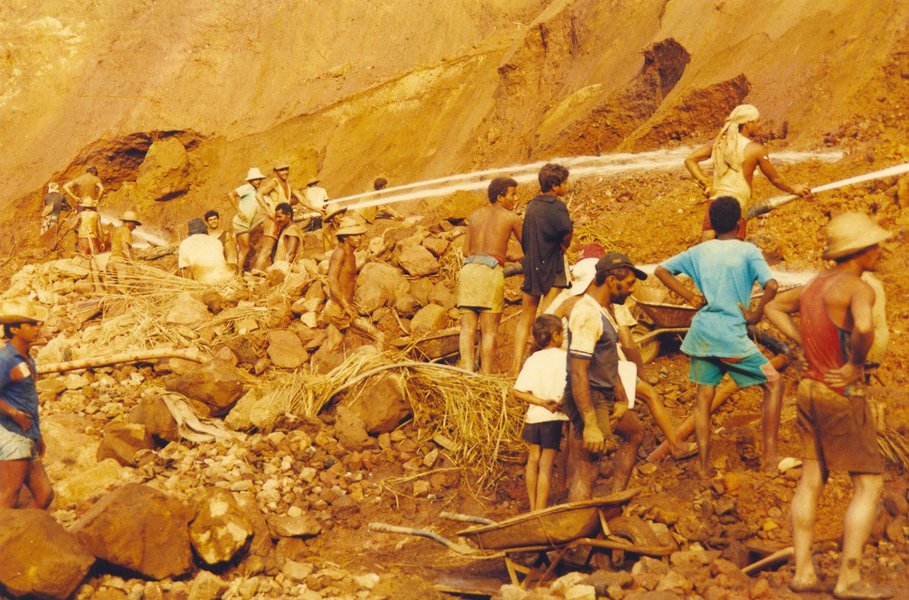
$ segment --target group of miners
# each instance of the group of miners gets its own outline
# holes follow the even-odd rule
[[[777,441],[783,392],[781,376],[749,337],[746,329],[764,316],[803,349],[807,365],[798,388],[798,425],[803,441],[802,476],[791,505],[796,571],[790,587],[799,593],[823,589],[810,559],[817,503],[830,469],[848,470],[856,489],[845,519],[842,564],[833,592],[837,598],[886,598],[890,592],[860,579],[861,548],[867,539],[882,487],[882,459],[876,443],[875,421],[861,391],[866,357],[874,337],[872,318],[875,292],[860,276],[875,269],[888,233],[863,214],[845,213],[830,220],[824,257],[834,263],[805,286],[782,292],[759,248],[745,241],[744,210],[750,201],[753,175],[757,168],[780,190],[809,197],[809,187],[788,185],[768,161],[766,148],[748,138],[757,132],[759,113],[751,104],[735,107],[714,143],[692,153],[684,163],[710,200],[702,242],[662,262],[654,271],[656,278],[697,310],[680,349],[690,357],[690,380],[698,387],[694,413],[696,446],[682,444],[655,390],[639,377],[644,363],[630,333],[635,319],[624,305],[637,282],[649,276],[626,255],[588,244],[573,268],[565,260],[573,235],[573,221],[562,198],[570,191],[568,169],[548,163],[538,172],[539,194],[527,204],[523,219],[513,212],[518,184],[513,179],[495,178],[488,187],[489,203],[468,218],[456,304],[462,312],[460,340],[461,366],[487,374],[494,371],[497,331],[504,306],[504,269],[511,237],[521,243],[523,276],[521,310],[514,332],[513,376],[516,397],[529,403],[522,437],[529,445],[526,479],[531,510],[547,507],[551,473],[566,426],[569,501],[590,498],[604,452],[614,449],[612,490],[627,487],[645,430],[633,409],[636,396],[646,403],[677,459],[698,453],[697,469],[704,478],[712,477],[710,411],[717,384],[727,373],[740,388],[758,385],[764,389],[762,416],[764,470],[773,471],[778,459]],[[245,183],[228,194],[236,213],[230,231],[221,230],[220,215],[211,210],[181,245],[179,266],[204,283],[211,268],[197,257],[220,254],[219,262],[241,270],[251,250],[250,234],[261,222],[263,239],[253,265],[262,270],[272,261],[294,261],[301,248],[301,229],[322,227],[326,252],[334,244],[329,266],[329,298],[323,317],[341,328],[354,327],[378,341],[382,335],[354,307],[355,249],[362,243],[365,220],[348,215],[335,222],[340,210],[326,209],[327,194],[313,179],[302,194],[288,182],[289,165],[279,162],[268,182],[256,167],[249,170]],[[14,506],[21,485],[28,484],[37,505],[47,507],[53,494],[39,459],[44,447],[39,431],[34,362],[27,353],[47,312],[27,302],[0,306],[0,322],[9,341],[0,353],[0,506]],[[95,171],[63,186],[80,204],[79,251],[96,254],[97,202],[103,189]],[[124,214],[125,233],[115,234],[122,258],[129,259],[129,234],[139,219]],[[712,179],[705,175],[697,163],[712,161]],[[479,361],[475,357],[476,331],[480,330]],[[50,214],[57,210],[59,199],[52,199]],[[755,285],[764,292],[753,302]],[[538,350],[524,361],[531,346]]]

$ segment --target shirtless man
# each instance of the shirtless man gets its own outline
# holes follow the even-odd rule
[[[478,322],[481,332],[480,373],[491,374],[495,360],[497,330],[504,305],[504,264],[511,235],[521,242],[521,218],[513,212],[516,196],[517,181],[509,178],[495,178],[487,188],[490,205],[477,210],[470,216],[463,244],[465,260],[460,274],[457,305],[461,312],[461,327],[459,345],[462,367],[470,371],[475,367],[475,339]]]
[[[357,273],[355,251],[362,243],[366,227],[356,217],[343,217],[336,233],[338,245],[331,254],[328,274],[329,292],[330,296],[323,313],[323,320],[342,331],[350,327],[355,329],[384,346],[384,336],[370,321],[359,314],[354,305]]]
[[[237,270],[238,257],[237,254],[237,247],[231,231],[221,226],[221,218],[219,213],[215,210],[210,210],[205,213],[204,218],[206,225],[208,235],[218,239],[223,244],[225,260],[230,267]]]
[[[261,186],[256,193],[256,198],[262,210],[264,217],[261,245],[255,261],[255,269],[264,270],[269,263],[280,234],[275,218],[275,209],[280,203],[295,204],[303,204],[303,198],[299,191],[294,188],[289,181],[289,164],[285,162],[277,162],[274,168],[275,177]]]
[[[238,187],[228,193],[228,199],[236,213],[231,222],[237,248],[237,260],[238,270],[242,271],[245,267],[250,250],[250,233],[262,220],[256,195],[264,180],[264,176],[258,168],[252,167],[248,171],[245,184]]]
[[[76,202],[77,212],[81,212],[81,203],[84,198],[89,197],[93,199],[97,205],[104,191],[104,187],[98,175],[97,167],[93,166],[88,166],[84,174],[64,184],[63,188],[64,192]]]
[[[141,224],[136,213],[129,209],[121,216],[121,224],[112,231],[111,238],[110,259],[107,265],[107,282],[109,286],[115,289],[116,285],[122,281],[129,271],[129,264],[135,260],[132,245],[132,232]]]
[[[521,313],[514,334],[514,351],[511,375],[518,376],[527,350],[528,337],[539,306],[544,310],[563,288],[570,287],[565,263],[564,254],[572,239],[573,227],[566,205],[559,199],[569,192],[568,169],[561,165],[548,163],[541,168],[538,178],[541,193],[528,203],[522,227],[521,241],[524,257],[522,261],[524,276]]]
[[[873,311],[875,292],[862,278],[863,272],[874,271],[881,254],[880,243],[892,236],[862,213],[844,213],[830,220],[827,230],[827,245],[823,258],[835,261],[834,266],[818,275],[806,285],[780,294],[766,308],[767,319],[803,347],[807,368],[798,387],[798,425],[803,445],[802,475],[792,501],[791,511],[793,544],[795,552],[795,572],[789,588],[797,592],[824,592],[812,561],[812,548],[818,501],[831,469],[848,471],[855,491],[844,517],[841,564],[833,595],[837,598],[890,598],[894,591],[882,586],[875,586],[861,579],[862,550],[874,521],[883,486],[881,454],[877,444],[877,427],[862,390],[865,361],[875,338]],[[800,327],[791,319],[794,313],[800,313]]]
[[[745,216],[752,194],[752,185],[755,168],[759,169],[775,187],[787,193],[804,197],[811,196],[810,188],[805,185],[789,185],[779,174],[769,160],[766,147],[749,139],[758,133],[760,115],[756,107],[748,103],[736,107],[726,119],[724,126],[714,142],[700,147],[686,158],[684,165],[710,200],[725,196],[732,197],[738,200]],[[716,234],[710,227],[709,216],[704,217],[702,241],[713,239]],[[713,169],[712,180],[707,177],[698,163],[712,159]],[[744,217],[737,227],[737,238],[744,240],[746,231]]]

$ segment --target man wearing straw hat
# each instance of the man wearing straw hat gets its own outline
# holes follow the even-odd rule
[[[238,270],[242,271],[245,267],[250,248],[250,233],[261,222],[262,218],[256,198],[257,191],[265,178],[259,169],[252,166],[248,171],[245,184],[240,186],[228,193],[228,198],[236,213],[232,220],[232,227],[236,241]]]
[[[335,204],[331,204],[327,210],[322,222],[322,238],[324,251],[327,252],[335,248],[338,243],[338,239],[336,235],[340,220],[343,218],[347,211],[346,207]]]
[[[303,203],[303,199],[299,191],[292,186],[288,178],[290,167],[286,161],[277,161],[274,167],[275,177],[261,186],[256,193],[256,198],[262,210],[264,217],[261,245],[255,260],[255,269],[264,270],[269,263],[280,233],[275,216],[275,209],[279,204],[286,203],[291,205]]]
[[[769,160],[767,150],[762,144],[753,141],[748,137],[757,135],[760,115],[758,109],[750,104],[743,104],[735,107],[726,119],[723,127],[715,141],[696,150],[686,158],[685,165],[706,196],[712,201],[720,197],[732,197],[739,201],[744,215],[750,201],[755,168],[759,168],[772,184],[779,189],[790,194],[806,197],[810,195],[810,188],[805,185],[790,185],[779,174]],[[710,227],[709,216],[705,215],[702,240],[713,239],[716,234]],[[705,175],[698,163],[710,159],[713,163],[712,181]],[[737,228],[738,239],[745,239],[745,221],[741,218]]]
[[[108,283],[116,284],[122,281],[128,269],[128,264],[134,260],[132,245],[132,232],[141,224],[136,213],[129,209],[121,216],[121,224],[113,230],[111,237],[110,259],[106,270],[108,277],[112,280]]]
[[[342,219],[336,234],[339,246],[333,250],[330,259],[328,275],[329,297],[322,314],[322,320],[333,325],[341,331],[351,327],[359,331],[384,346],[384,336],[370,321],[359,314],[354,305],[357,273],[355,251],[362,243],[366,228],[360,220],[350,215]]]
[[[463,244],[464,262],[459,275],[457,305],[461,312],[461,327],[459,339],[461,366],[470,371],[475,369],[475,339],[478,325],[481,331],[480,354],[480,372],[487,375],[493,372],[497,343],[497,332],[504,304],[504,266],[509,241],[512,236],[520,243],[522,219],[512,211],[516,200],[517,181],[510,178],[495,178],[489,184],[487,193],[490,204],[479,209],[470,216]]]
[[[23,485],[28,487],[37,507],[47,509],[53,498],[53,490],[41,460],[45,450],[45,445],[40,431],[38,412],[38,397],[36,389],[36,366],[28,351],[39,335],[41,325],[47,318],[48,310],[25,299],[3,302],[0,306],[0,321],[7,344],[0,349],[0,509],[15,508]]]
[[[812,561],[812,548],[818,501],[831,469],[848,471],[854,487],[854,493],[844,518],[841,566],[833,594],[837,598],[889,598],[894,594],[890,589],[873,585],[861,579],[862,550],[874,521],[883,485],[883,461],[877,442],[877,427],[863,390],[865,362],[875,337],[873,311],[875,292],[862,278],[863,273],[875,270],[882,251],[879,244],[892,236],[863,213],[845,213],[832,218],[828,225],[826,248],[823,257],[836,263],[804,286],[780,294],[766,309],[768,319],[784,333],[802,345],[807,365],[798,389],[798,428],[801,434],[804,454],[801,478],[793,498],[791,511],[793,544],[795,552],[795,572],[789,588],[798,592],[823,591]],[[796,326],[791,315],[800,314],[800,325]]]
[[[97,210],[97,201],[90,196],[86,196],[80,203],[83,211],[78,215],[79,219],[77,229],[77,250],[80,254],[91,257],[103,251],[106,233],[102,225],[100,216]]]

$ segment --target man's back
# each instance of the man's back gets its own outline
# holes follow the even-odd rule
[[[96,200],[99,200],[99,185],[101,181],[98,177],[90,173],[84,173],[84,174],[73,180],[72,183],[76,196],[82,198],[89,196]]]
[[[508,244],[511,235],[518,237],[520,229],[520,217],[505,208],[495,205],[489,205],[477,210],[471,215],[468,226],[469,248],[464,248],[464,255],[469,256],[485,254],[504,260],[507,254]]]

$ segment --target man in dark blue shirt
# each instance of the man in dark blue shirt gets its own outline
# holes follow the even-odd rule
[[[29,488],[36,506],[46,509],[53,499],[53,490],[41,460],[45,447],[39,426],[35,363],[29,355],[29,350],[39,334],[41,325],[47,318],[48,310],[25,299],[5,302],[0,306],[0,323],[8,343],[0,349],[0,508],[15,508],[23,484]]]

